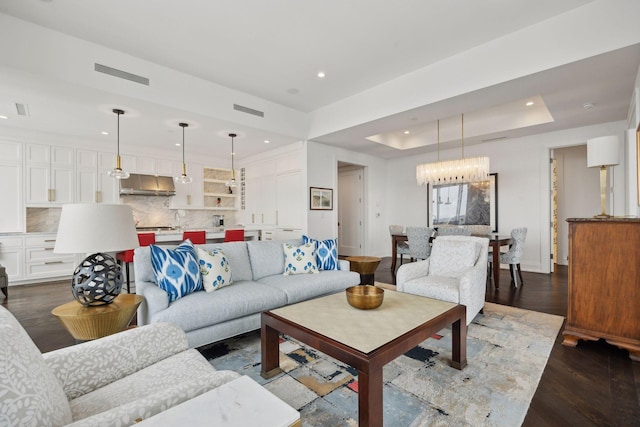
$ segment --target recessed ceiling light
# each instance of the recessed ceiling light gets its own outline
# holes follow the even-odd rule
[[[321,78],[325,78],[326,74],[325,76],[325,72],[321,71],[320,70],[317,74],[317,77],[323,79]]]
[[[535,105],[534,104],[534,102],[533,101],[529,101],[524,105],[529,106]]]
[[[8,116],[2,115],[0,115],[0,119],[8,119]]]
[[[584,109],[590,109],[594,107],[594,104],[590,102],[586,103],[584,103],[583,106]]]
[[[405,130],[404,133],[405,134],[410,134],[410,131],[409,130]]]
[[[266,144],[269,144],[271,142],[268,140],[264,140],[265,145]]]
[[[176,148],[177,147],[180,147],[181,145],[181,143],[175,143]]]
[[[106,131],[102,131],[101,134],[104,135],[108,135],[110,134]]]

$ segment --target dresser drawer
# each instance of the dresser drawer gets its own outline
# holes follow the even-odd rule
[[[56,235],[45,235],[27,236],[25,239],[25,245],[27,248],[32,247],[39,247],[54,248],[56,240]]]

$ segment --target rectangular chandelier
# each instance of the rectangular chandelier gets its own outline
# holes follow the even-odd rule
[[[435,185],[484,181],[489,179],[490,167],[490,162],[488,157],[475,157],[473,158],[465,158],[454,160],[420,164],[416,169],[416,177],[418,185],[424,185],[428,184]]]

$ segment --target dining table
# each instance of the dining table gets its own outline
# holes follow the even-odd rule
[[[511,236],[503,236],[496,234],[486,236],[489,238],[489,246],[491,249],[491,253],[493,264],[492,272],[493,276],[493,282],[496,289],[499,289],[500,273],[499,262],[500,248],[503,246],[510,246],[513,242]],[[400,234],[392,234],[392,257],[391,270],[395,272],[397,257],[397,249],[398,243],[407,241],[408,239],[406,234],[402,233]]]

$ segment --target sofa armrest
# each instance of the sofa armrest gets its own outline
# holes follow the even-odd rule
[[[131,329],[99,339],[42,354],[46,362],[62,386],[69,400],[73,399],[125,377],[157,362],[188,349],[188,342],[185,334],[178,326],[168,323],[158,323],[151,325]]]
[[[146,282],[136,281],[135,284],[136,293],[143,296],[144,300],[140,305],[137,312],[137,324],[140,326],[150,324],[152,316],[157,313],[168,308],[169,304],[169,296],[166,292],[153,282]]]
[[[339,259],[338,262],[338,269],[342,271],[350,271],[350,262],[344,259]]]
[[[422,261],[413,262],[401,265],[398,269],[396,275],[396,285],[398,291],[403,291],[403,286],[405,282],[415,279],[419,277],[427,276],[429,272],[430,257]]]

